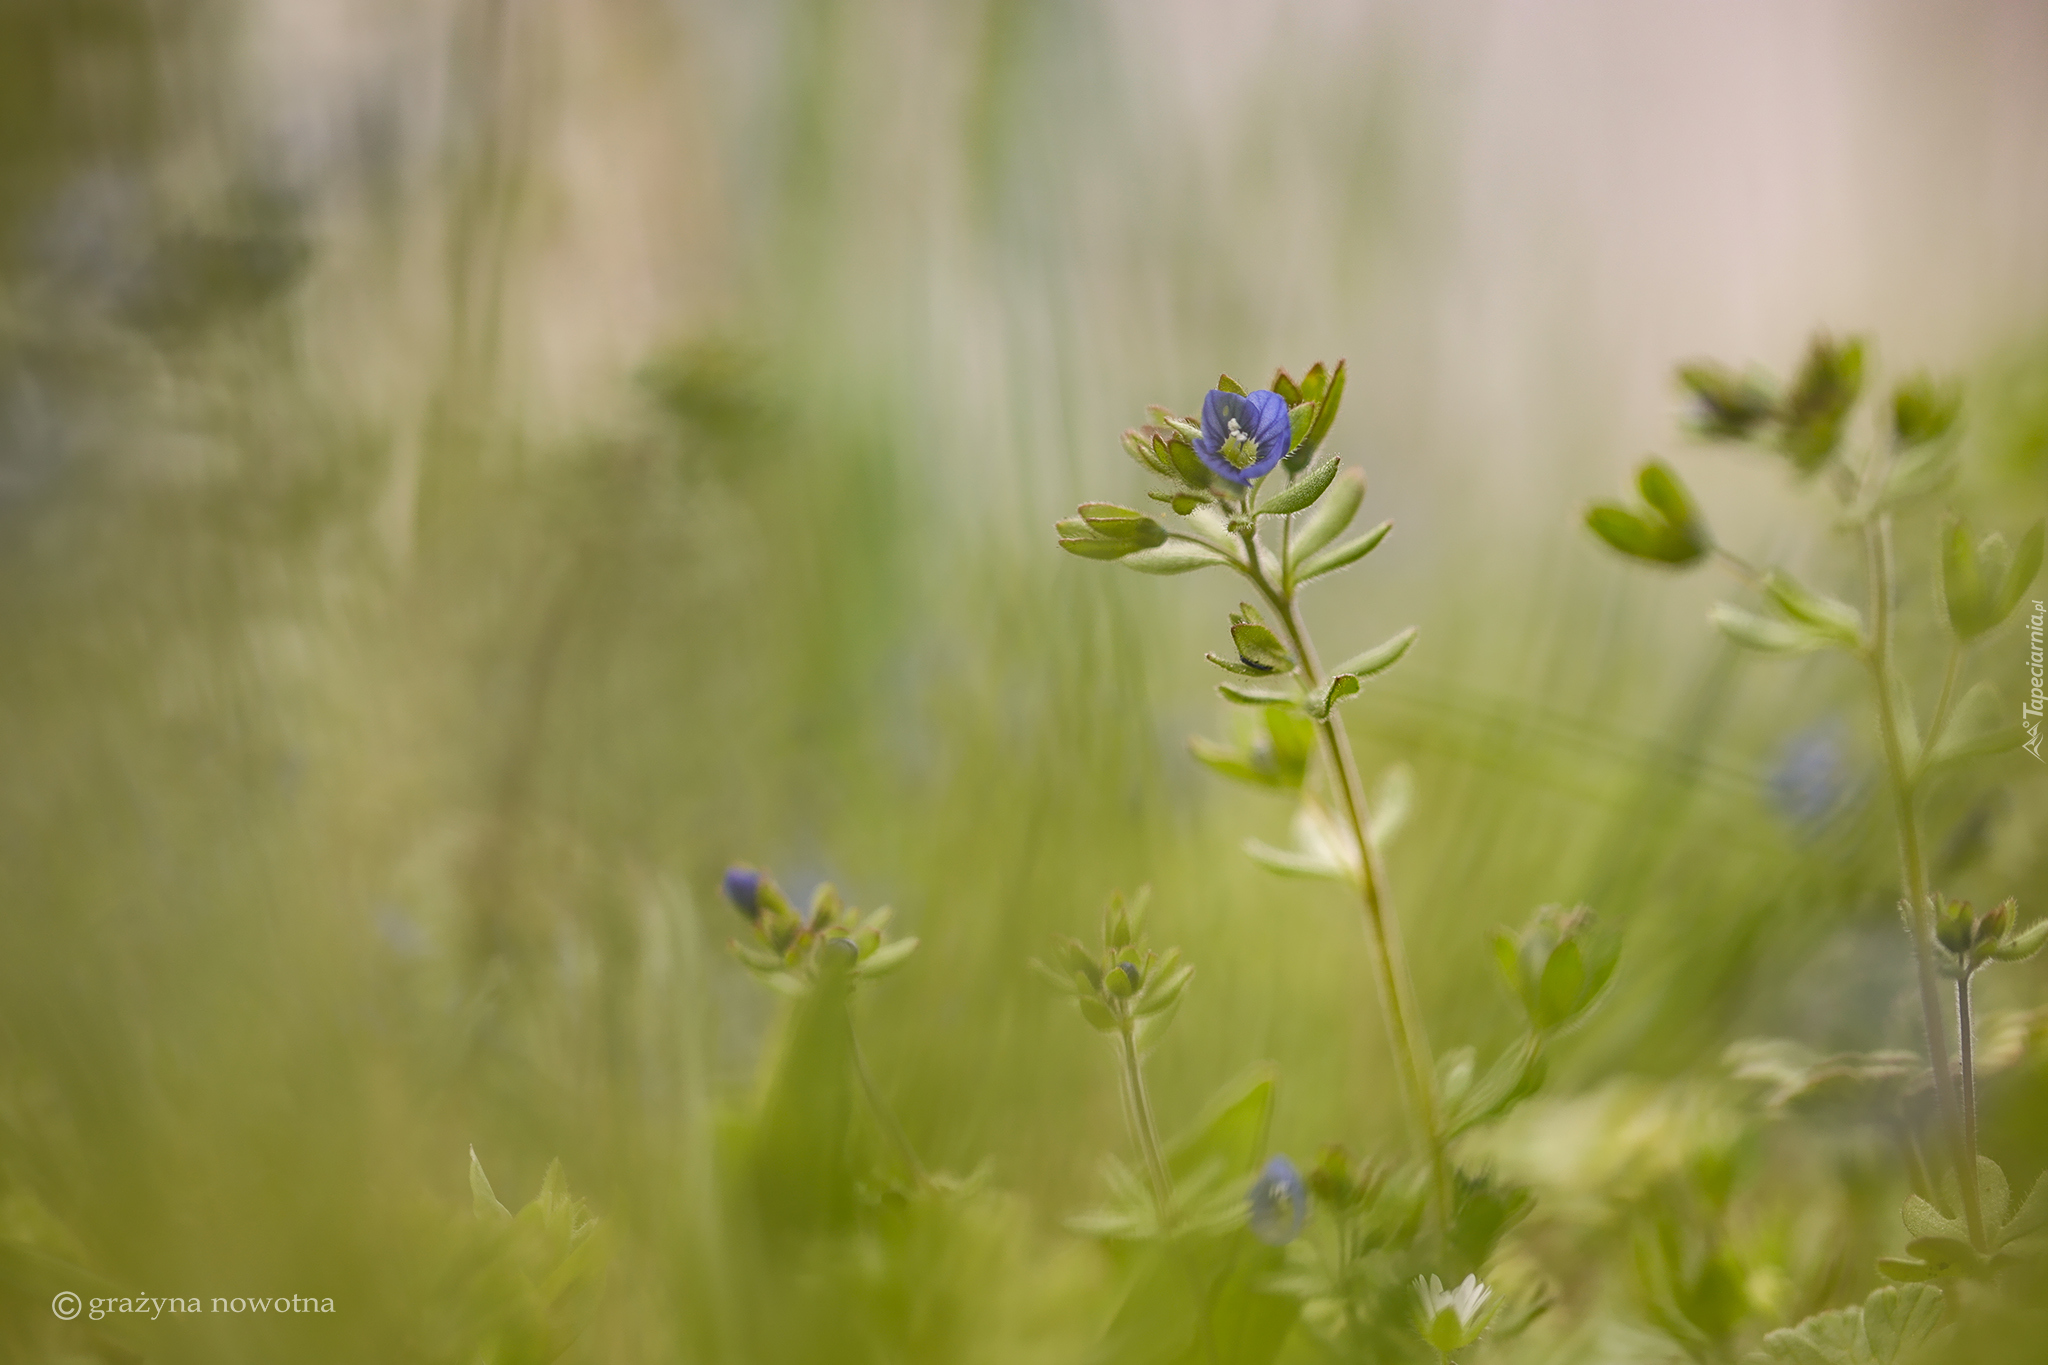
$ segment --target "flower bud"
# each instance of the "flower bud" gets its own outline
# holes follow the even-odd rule
[[[1943,897],[1937,899],[1935,918],[1935,937],[1940,946],[1952,953],[1961,954],[1968,952],[1975,937],[1975,926],[1970,903],[1965,901],[1951,901]]]
[[[736,909],[751,921],[758,921],[760,910],[760,890],[762,878],[759,870],[743,864],[737,864],[725,869],[721,886],[723,895]]]
[[[1284,1155],[1275,1154],[1265,1165],[1248,1193],[1250,1229],[1259,1240],[1273,1246],[1285,1245],[1299,1235],[1306,1214],[1307,1194],[1301,1177],[1291,1160]]]
[[[1988,953],[2001,945],[2012,928],[2016,911],[2016,899],[2009,898],[1977,918],[1973,946],[1980,952]]]

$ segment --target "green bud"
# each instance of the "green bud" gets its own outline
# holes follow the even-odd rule
[[[1713,548],[1713,541],[1699,508],[1673,469],[1654,459],[1644,464],[1638,472],[1637,485],[1646,507],[1633,510],[1618,503],[1597,504],[1586,513],[1587,526],[1609,546],[1626,555],[1649,562],[1678,566],[1695,564]]]
[[[1938,898],[1935,913],[1935,938],[1942,947],[1952,953],[1960,955],[1968,952],[1975,938],[1975,927],[1970,903]]]
[[[1083,504],[1078,509],[1082,521],[1095,533],[1117,540],[1134,542],[1138,546],[1148,548],[1165,543],[1166,533],[1162,525],[1140,512],[1111,503],[1092,502]]]
[[[1778,445],[1801,473],[1810,474],[1824,466],[1836,453],[1849,413],[1861,390],[1864,353],[1862,340],[1854,338],[1839,342],[1824,334],[1814,337],[1798,375],[1780,405]]]
[[[2004,941],[2012,929],[2016,910],[2016,899],[2009,898],[1978,917],[1973,938],[1973,950],[1982,955],[1987,955],[1996,950]]]
[[[1241,621],[1231,627],[1232,639],[1239,659],[1246,668],[1262,674],[1292,671],[1296,662],[1277,635],[1265,625],[1250,621]]]
[[[1697,408],[1691,425],[1700,435],[1713,440],[1740,440],[1749,438],[1773,414],[1774,402],[1766,385],[1755,376],[1740,376],[1721,366],[1707,361],[1681,366],[1678,371],[1679,382],[1696,398]]]
[[[1122,963],[1113,968],[1105,974],[1105,986],[1109,993],[1119,999],[1127,999],[1137,992],[1140,973],[1134,964]]]
[[[1892,423],[1894,440],[1899,447],[1908,448],[1933,442],[1945,435],[1953,428],[1960,413],[1961,397],[1959,388],[1952,383],[1939,383],[1923,372],[1902,382],[1894,389],[1892,400]]]
[[[2037,523],[2023,537],[2017,553],[1995,532],[1977,542],[1966,523],[1957,519],[1944,530],[1942,541],[1942,570],[1944,597],[1950,624],[1958,638],[1966,641],[1990,631],[2005,619],[2022,598],[2038,572],[2043,556],[2043,523]]]

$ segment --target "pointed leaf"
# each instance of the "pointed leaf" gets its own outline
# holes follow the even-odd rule
[[[1998,1239],[2001,1244],[2009,1243],[2048,1228],[2048,1173],[2037,1179],[2029,1194],[2002,1229]]]
[[[1993,623],[2002,622],[2020,601],[2038,574],[2042,562],[2044,547],[2044,524],[2038,521],[2025,535],[1998,585],[1985,584],[1992,593],[1990,606]]]
[[[1240,660],[1246,665],[1269,673],[1292,671],[1295,661],[1277,634],[1265,625],[1250,621],[1241,621],[1231,627],[1232,639]]]
[[[1295,582],[1304,582],[1346,567],[1367,555],[1381,543],[1391,529],[1391,521],[1383,522],[1353,540],[1321,550],[1301,561],[1295,576]]]
[[[1293,690],[1280,690],[1256,688],[1227,682],[1218,685],[1217,691],[1225,699],[1239,705],[1269,706],[1274,705],[1291,705],[1300,701],[1300,694]]]
[[[2010,963],[2025,961],[2040,952],[2044,946],[2048,946],[2048,920],[2040,920],[2014,935],[1991,955],[1996,961]]]
[[[1349,879],[1349,871],[1323,853],[1283,849],[1253,838],[1244,841],[1242,849],[1252,860],[1268,870],[1284,876],[1342,881]]]
[[[1795,621],[1834,642],[1852,649],[1862,646],[1863,619],[1854,608],[1834,598],[1812,591],[1782,572],[1774,570],[1765,576],[1764,590],[1774,603]]]
[[[1331,485],[1339,469],[1341,461],[1334,457],[1319,463],[1256,509],[1260,515],[1285,515],[1303,511],[1314,505]]]
[[[1335,540],[1351,524],[1360,508],[1366,491],[1366,480],[1361,470],[1347,469],[1335,478],[1329,489],[1306,518],[1294,528],[1289,547],[1292,562],[1298,564]]]
[[[1317,376],[1313,369],[1303,385],[1304,396],[1313,398],[1317,403],[1315,420],[1306,436],[1288,457],[1290,461],[1304,463],[1314,455],[1328,435],[1339,412],[1346,381],[1346,363],[1341,359],[1328,375],[1326,383],[1317,386],[1321,392],[1310,393],[1311,384]]]
[[[919,938],[908,937],[883,944],[858,963],[853,974],[865,980],[880,976],[901,966],[919,946]]]
[[[1811,652],[1826,647],[1829,639],[1800,624],[1764,618],[1727,603],[1720,603],[1709,611],[1709,620],[1728,637],[1744,647],[1766,653],[1787,655]]]
[[[1270,1123],[1277,1072],[1270,1063],[1259,1063],[1218,1089],[1188,1130],[1168,1145],[1167,1162],[1176,1179],[1186,1179],[1208,1163],[1218,1162],[1226,1172],[1250,1171],[1264,1154]]]
[[[1338,665],[1332,672],[1363,678],[1374,676],[1391,667],[1403,657],[1416,638],[1417,628],[1409,627],[1377,645]]]
[[[468,1176],[472,1197],[473,1212],[479,1221],[505,1223],[512,1221],[512,1214],[497,1198],[472,1146],[470,1150],[470,1162]]]
[[[1202,543],[1184,538],[1174,538],[1156,547],[1137,550],[1122,557],[1124,566],[1141,572],[1158,575],[1174,575],[1232,562],[1226,554]]]

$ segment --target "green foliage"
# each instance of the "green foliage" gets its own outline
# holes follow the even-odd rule
[[[1695,564],[1713,549],[1713,541],[1698,507],[1674,471],[1661,462],[1650,461],[1640,469],[1636,483],[1644,505],[1633,509],[1618,503],[1598,503],[1586,512],[1586,524],[1608,545],[1631,558],[1672,566]]]
[[[1942,1294],[1924,1286],[1878,1289],[1860,1305],[1817,1315],[1795,1328],[1771,1333],[1751,1360],[1766,1365],[1909,1365],[1940,1360],[1945,1336]]]

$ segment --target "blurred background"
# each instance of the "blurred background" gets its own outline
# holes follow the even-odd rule
[[[1896,1252],[1902,1182],[1882,1142],[1765,1120],[1720,1060],[1731,1042],[1770,1034],[1827,1050],[1915,1045],[1877,748],[1852,669],[1738,658],[1702,621],[1728,583],[1629,572],[1577,523],[1650,450],[1684,469],[1726,541],[1848,592],[1854,558],[1771,461],[1683,440],[1671,366],[1701,355],[1789,370],[1815,328],[1870,336],[1878,382],[1925,366],[1968,383],[1962,508],[2011,534],[2048,505],[2048,11],[2021,4],[1264,3],[1045,0],[0,0],[0,1343],[19,1360],[546,1359],[503,1322],[555,1310],[474,1288],[468,1148],[516,1210],[556,1156],[605,1229],[610,1269],[575,1315],[572,1360],[1077,1360],[1113,1306],[1096,1248],[1062,1229],[1125,1143],[1108,1052],[1024,967],[1055,933],[1086,932],[1111,889],[1154,886],[1154,937],[1183,945],[1201,973],[1151,1072],[1160,1111],[1180,1119],[1251,1062],[1280,1066],[1274,1147],[1399,1152],[1402,1128],[1354,912],[1339,891],[1266,877],[1236,847],[1285,830],[1285,804],[1211,783],[1184,746],[1229,724],[1199,654],[1223,640],[1229,583],[1131,576],[1057,554],[1050,523],[1085,497],[1132,501],[1144,485],[1116,441],[1152,401],[1191,411],[1213,379],[1348,357],[1352,381],[1332,448],[1366,468],[1388,546],[1309,603],[1324,648],[1349,651],[1414,623],[1421,643],[1349,713],[1367,772],[1411,764],[1418,795],[1390,866],[1436,1043],[1499,1048],[1515,1024],[1485,940],[1541,903],[1585,901],[1628,932],[1623,978],[1498,1159],[1540,1202],[1515,1255],[1544,1261],[1562,1297],[1518,1359],[1681,1360],[1626,1270],[1643,1193],[1707,1148],[1730,1165],[1748,1335],[1867,1292],[1872,1254]],[[895,912],[923,948],[857,1006],[870,1066],[927,1159],[990,1190],[944,1237],[879,1257],[755,1245],[721,1178],[718,1134],[750,1105],[778,1009],[722,949],[739,924],[715,888],[738,858]],[[2008,754],[1934,792],[1929,819],[1954,893],[2043,907],[2048,788],[2031,758]],[[1989,981],[2006,1064],[1989,1085],[1986,1146],[2025,1187],[2048,1148],[2040,965]],[[135,1293],[331,1296],[332,1315],[54,1322],[48,1296],[83,1272]],[[2018,704],[2024,644],[2006,631],[1975,663]]]

